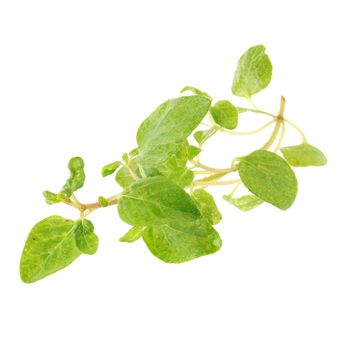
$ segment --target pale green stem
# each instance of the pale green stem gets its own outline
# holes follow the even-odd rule
[[[286,119],[284,119],[286,123],[293,127],[300,135],[302,138],[303,143],[308,143],[307,140],[306,136],[299,126],[298,126],[290,121]]]
[[[195,161],[191,160],[190,162],[196,166],[198,168],[202,168],[202,169],[210,171],[212,173],[224,173],[228,172],[235,171],[235,169],[231,167],[232,168],[226,168],[220,169],[211,167],[203,164],[198,161]]]
[[[284,138],[285,132],[285,124],[283,121],[281,126],[282,128],[280,135],[279,140],[274,150],[274,153],[277,153],[280,149]]]
[[[272,119],[271,121],[254,130],[249,131],[245,131],[239,132],[222,128],[219,129],[220,132],[237,136],[243,136],[256,134],[262,131],[275,122]]]
[[[233,196],[241,184],[243,182],[240,180],[234,187],[229,195],[230,197],[234,197]]]
[[[219,186],[226,185],[235,184],[241,181],[240,179],[235,179],[237,180],[220,181],[216,182],[215,181],[211,182],[212,181],[205,182],[207,181],[203,181],[197,180],[199,181],[194,181],[193,184],[195,186]]]

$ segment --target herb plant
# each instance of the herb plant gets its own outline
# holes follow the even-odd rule
[[[191,94],[165,101],[143,121],[137,132],[137,148],[102,168],[102,177],[115,175],[115,179],[122,191],[107,198],[100,196],[96,202],[84,204],[78,200],[75,193],[83,187],[85,178],[83,158],[73,157],[68,164],[70,175],[60,192],[43,191],[47,204],[64,203],[77,209],[79,213],[78,219],[73,220],[54,215],[46,218],[34,225],[25,244],[20,264],[21,279],[27,283],[35,282],[67,266],[82,254],[93,254],[97,251],[99,240],[94,231],[94,224],[86,218],[97,209],[117,205],[120,218],[132,227],[120,238],[120,242],[133,242],[142,238],[149,250],[162,261],[169,263],[180,263],[219,251],[222,243],[220,236],[213,226],[220,222],[221,215],[212,196],[205,189],[211,186],[229,186],[229,193],[222,198],[242,211],[248,211],[264,203],[268,203],[282,210],[288,209],[296,198],[298,186],[296,177],[291,167],[319,166],[326,165],[327,159],[320,150],[309,144],[302,130],[284,116],[285,98],[281,98],[279,111],[277,115],[257,109],[251,97],[268,86],[272,75],[272,65],[263,45],[258,45],[247,50],[239,59],[232,85],[232,93],[249,101],[251,108],[240,107],[227,100],[214,101],[208,94],[196,88],[188,86],[181,91]],[[250,135],[256,134],[269,127],[273,128],[271,136],[260,148],[247,155],[233,158],[227,168],[219,169],[203,164],[199,159],[204,143],[215,134]],[[240,116],[249,113],[262,114],[270,118],[269,122],[251,131],[236,131]],[[286,126],[296,129],[301,137],[301,144],[282,147]],[[235,195],[237,188],[244,185],[248,193],[240,198]],[[191,145],[189,139],[191,134],[199,145]]]

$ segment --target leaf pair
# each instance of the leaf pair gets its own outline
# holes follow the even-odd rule
[[[151,252],[161,260],[171,263],[179,263],[216,252],[221,246],[221,238],[212,226],[220,221],[221,216],[211,196],[203,190],[195,191],[192,197],[179,186],[165,177],[157,176],[140,180],[132,185],[129,190],[125,191],[118,204],[118,209],[121,219],[127,223],[136,227],[133,231],[122,238],[123,241],[129,241],[128,236],[134,237],[135,232],[139,236],[142,227],[142,237]]]
[[[70,264],[83,253],[86,254],[93,254],[97,251],[98,245],[98,238],[94,232],[94,227],[91,221],[85,219],[74,221],[66,219],[60,216],[50,216],[36,224],[32,229],[25,244],[20,263],[20,273],[22,282],[31,283],[41,279],[65,267]]]

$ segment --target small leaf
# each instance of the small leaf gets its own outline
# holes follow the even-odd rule
[[[133,150],[129,152],[129,156],[132,158],[133,158],[139,154],[139,150],[138,148],[134,148]]]
[[[104,197],[103,196],[99,196],[98,199],[99,204],[103,207],[107,207],[109,204],[108,200]]]
[[[46,201],[46,203],[50,205],[59,203],[64,201],[64,196],[61,194],[57,194],[49,191],[45,191],[42,193]]]
[[[97,236],[94,232],[94,227],[91,221],[84,219],[75,222],[73,228],[73,232],[76,244],[78,248],[82,253],[91,255],[96,253],[98,246],[99,240]]]
[[[320,150],[315,147],[307,143],[303,143],[299,145],[284,147],[280,149],[281,152],[290,165],[295,167],[318,166],[322,166],[326,165],[327,161],[326,157]]]
[[[75,243],[73,232],[74,221],[58,216],[50,216],[36,224],[31,230],[24,247],[20,264],[20,273],[22,281],[27,283],[31,283],[41,279],[65,267],[74,261],[81,253]]]
[[[262,45],[257,45],[247,50],[240,58],[236,69],[232,86],[232,91],[234,95],[242,97],[248,98],[267,87],[271,80],[272,74],[272,65],[269,58],[265,53],[265,47]]]
[[[115,176],[115,180],[122,188],[126,188],[128,187],[135,182],[135,181],[130,174],[129,170],[124,166],[117,171],[117,172]],[[134,170],[134,168],[132,164],[128,165],[131,166]]]
[[[227,195],[223,196],[224,199],[231,204],[232,204],[242,211],[248,211],[253,209],[263,203],[263,200],[253,195],[245,195],[241,197],[237,198],[234,198],[229,195]]]
[[[274,153],[263,150],[258,150],[245,157],[241,158],[238,167],[238,171],[241,179],[245,186],[255,195],[261,199],[283,210],[288,209],[293,203],[296,197],[298,185],[297,180],[293,171],[285,160]]]
[[[120,161],[116,161],[116,162],[111,163],[103,167],[101,172],[103,177],[105,177],[113,174],[122,164]]]
[[[197,88],[191,86],[187,86],[185,87],[179,92],[182,93],[187,91],[191,91],[193,94],[198,95],[204,96],[211,100],[211,98],[208,94]]]
[[[219,127],[215,126],[214,126],[207,130],[195,132],[193,136],[200,146],[202,146],[205,141],[206,141],[218,131]]]
[[[222,127],[227,129],[231,129],[231,130],[236,128],[238,123],[238,112],[236,108],[230,101],[224,100],[222,101],[218,101],[215,105],[211,107],[210,111],[213,118],[215,122],[216,123]]]
[[[119,239],[120,242],[127,242],[129,243],[134,242],[140,238],[141,238],[144,230],[144,227],[140,226],[135,226],[130,229],[129,230],[124,236]]]
[[[188,149],[188,158],[189,160],[193,160],[196,156],[200,154],[201,150],[201,149],[195,146],[191,145],[190,145]]]
[[[144,241],[151,252],[162,261],[169,263],[181,263],[206,255],[212,254],[216,252],[220,249],[222,243],[219,235],[215,229],[210,226],[207,222],[196,220],[198,221],[185,222],[179,220],[170,223],[166,223],[162,225],[154,225],[144,230],[143,237]]]
[[[209,221],[212,225],[216,225],[217,224],[221,221],[222,217],[222,216],[219,210],[216,205],[215,201],[211,194],[206,191],[203,189],[197,189],[192,192],[192,197],[200,211],[203,217]]]
[[[74,192],[84,186],[85,179],[84,166],[84,162],[82,158],[78,157],[73,157],[75,158],[71,158],[68,164],[68,168],[69,168],[71,174],[69,178],[67,180],[61,191],[61,193],[65,194],[69,198],[73,193]]]

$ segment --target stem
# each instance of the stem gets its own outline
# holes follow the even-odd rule
[[[276,116],[268,112],[263,111],[258,109],[253,109],[242,107],[237,107],[237,109],[242,111],[243,112],[250,112],[260,114],[266,115],[272,117],[272,118],[276,118]]]
[[[286,119],[284,119],[286,123],[293,127],[300,135],[302,138],[302,142],[304,143],[308,143],[307,140],[307,139],[304,133],[299,126],[298,126],[290,121]]]
[[[278,115],[277,115],[275,120],[276,124],[270,137],[266,143],[260,148],[263,150],[267,150],[272,146],[276,139],[278,135],[280,128],[284,121],[284,117],[285,105],[286,102],[284,97],[282,95],[280,102],[280,107]]]
[[[252,97],[251,97],[247,98],[247,99],[252,106],[257,110],[258,110],[258,107],[257,107],[252,99]]]
[[[236,180],[220,181],[215,182],[209,181],[203,181],[199,180],[197,181],[193,181],[193,185],[196,186],[216,186],[227,185],[239,183],[242,180],[238,179],[234,179]]]
[[[276,153],[280,150],[283,140],[285,133],[285,124],[286,123],[282,122],[282,130],[280,135],[279,140],[277,144],[275,150],[274,148],[274,153]]]
[[[211,167],[203,164],[198,161],[195,161],[191,160],[190,162],[198,167],[203,169],[206,170],[210,171],[212,173],[226,173],[230,172],[235,171],[235,169],[231,167],[232,168],[226,168],[220,169]]]
[[[220,132],[237,136],[243,136],[256,134],[267,128],[269,126],[274,123],[274,120],[271,120],[271,121],[254,130],[250,131],[248,131],[238,132],[222,128],[219,129]]]

